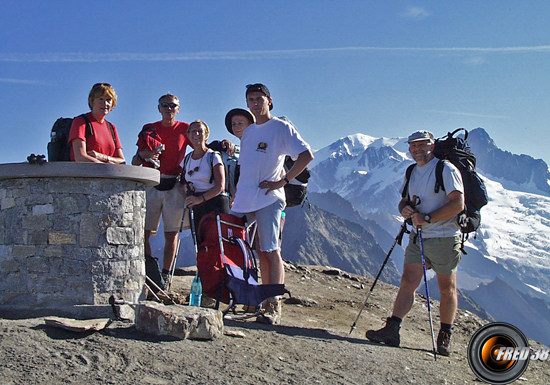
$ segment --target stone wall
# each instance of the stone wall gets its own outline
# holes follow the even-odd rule
[[[0,178],[0,312],[9,310],[14,311],[31,310],[35,313],[62,315],[84,315],[86,308],[107,307],[109,298],[112,294],[127,301],[136,302],[142,290],[145,277],[144,250],[145,191],[143,181],[116,178],[67,176],[63,177],[28,177],[4,179]]]

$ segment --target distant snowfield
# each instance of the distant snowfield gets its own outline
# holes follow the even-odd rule
[[[550,268],[550,198],[544,196],[504,189],[500,183],[484,178],[489,197],[489,203],[481,210],[482,224],[480,231],[481,237],[472,242],[476,247],[485,249],[484,255],[488,258],[496,261],[501,260],[515,260],[521,265],[526,265],[536,268]],[[483,247],[478,243],[483,242]]]

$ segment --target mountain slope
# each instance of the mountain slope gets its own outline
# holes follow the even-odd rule
[[[297,207],[288,209],[283,235],[282,252],[283,258],[301,264],[330,266],[357,274],[375,276],[378,272],[386,255],[384,251],[369,232],[359,224],[348,221],[321,209],[312,204],[309,208],[303,208]],[[398,284],[400,275],[393,261],[389,261],[380,278],[389,283]]]
[[[513,190],[520,191],[542,195],[550,196],[550,172],[547,164],[542,159],[535,159],[527,155],[516,155],[498,148],[494,142],[489,136],[486,131],[481,128],[477,128],[469,132],[468,141],[477,158],[478,167],[483,174],[489,178],[502,184],[505,188]]]
[[[550,304],[546,301],[523,294],[515,290],[502,279],[497,278],[490,283],[481,285],[473,291],[467,292],[475,301],[492,315],[496,320],[509,323],[515,325],[521,325],[522,332],[528,336],[546,345],[550,345],[550,336],[547,331],[550,330]],[[501,301],[496,301],[495,298],[504,298],[505,305],[504,307]]]

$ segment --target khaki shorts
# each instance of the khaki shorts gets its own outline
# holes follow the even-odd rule
[[[172,232],[180,230],[185,203],[185,196],[179,192],[178,187],[176,182],[176,186],[170,190],[160,191],[153,187],[146,187],[146,211],[145,230],[156,232],[159,226],[161,215],[163,222],[164,232]],[[189,215],[186,214],[183,230],[189,229]]]
[[[461,243],[461,236],[455,236],[453,237],[429,238],[423,238],[424,254],[426,262],[437,274],[446,275],[452,275],[457,271],[461,258],[461,253],[460,249]],[[409,243],[405,251],[404,263],[422,263],[420,245],[420,240],[412,231],[409,239]],[[413,242],[416,236],[416,244]]]

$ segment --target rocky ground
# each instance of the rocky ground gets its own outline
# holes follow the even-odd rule
[[[0,319],[0,384],[272,384],[480,384],[468,365],[467,346],[471,336],[485,321],[468,312],[460,311],[457,318],[450,357],[433,357],[427,309],[424,298],[419,296],[413,309],[403,325],[401,349],[370,343],[363,337],[367,328],[382,328],[398,288],[379,282],[353,333],[349,334],[350,328],[372,284],[372,279],[340,273],[321,267],[287,265],[287,286],[298,301],[288,301],[283,308],[283,317],[281,326],[268,326],[249,321],[225,321],[226,335],[213,341],[177,340],[141,333],[131,324],[114,322],[100,332],[75,333],[45,325],[43,319],[8,320]],[[550,362],[531,362],[519,382],[527,384],[550,384]],[[176,277],[173,289],[184,296],[189,290],[192,274]],[[432,306],[436,333],[438,329],[438,302]]]

